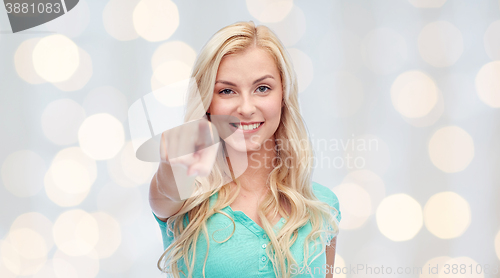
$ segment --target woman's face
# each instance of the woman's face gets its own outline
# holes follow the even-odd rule
[[[243,52],[226,56],[222,59],[218,69],[212,102],[207,112],[213,115],[226,115],[241,122],[241,126],[235,127],[234,120],[227,124],[237,138],[244,138],[244,143],[240,140],[225,140],[227,144],[239,151],[254,151],[259,149],[264,142],[266,149],[274,148],[274,134],[280,124],[283,92],[280,74],[272,56],[266,51],[257,47],[251,47]]]

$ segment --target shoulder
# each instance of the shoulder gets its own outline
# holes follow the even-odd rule
[[[329,188],[316,182],[312,182],[312,185],[313,191],[316,197],[321,201],[326,203],[332,207],[333,207],[338,211],[338,215],[337,218],[340,222],[341,215],[340,217],[340,212],[339,201],[335,193]]]
[[[325,186],[315,182],[312,182],[312,186],[314,193],[318,199],[319,199],[330,204],[334,204],[339,202],[337,197],[335,193],[332,190]]]

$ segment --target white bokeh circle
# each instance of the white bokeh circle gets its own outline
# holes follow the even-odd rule
[[[120,245],[122,240],[121,233],[121,228],[119,222],[112,216],[104,212],[97,212],[91,214],[97,222],[99,229],[99,239],[94,249],[99,259],[107,258],[114,254]]]
[[[59,278],[63,278],[61,277],[68,278],[79,278],[79,276],[78,272],[74,266],[72,264],[65,260],[60,258],[54,258],[51,260],[52,264],[52,268],[53,272],[56,275],[53,277]]]
[[[53,223],[44,215],[38,212],[28,212],[20,215],[16,218],[10,227],[10,230],[29,229],[35,231],[43,237],[43,238],[48,251],[53,247],[54,243],[52,235],[52,229]]]
[[[393,83],[391,87],[391,98],[394,108],[405,117],[410,118],[418,118],[427,115],[435,106],[438,100],[438,89],[435,83],[431,77],[420,71],[414,70],[405,72],[399,75]]]
[[[332,191],[337,195],[338,199],[345,200],[349,200],[342,204],[342,220],[340,223],[340,229],[355,229],[359,228],[367,221],[369,217],[372,213],[371,198],[368,192],[362,187],[354,183],[344,183],[335,187]]]
[[[361,187],[369,194],[371,202],[371,212],[372,214],[376,212],[376,209],[380,203],[385,197],[385,188],[384,181],[376,174],[369,170],[363,169],[349,172],[345,177],[341,183],[355,183]]]
[[[86,255],[92,252],[99,239],[99,230],[98,223],[92,215],[81,209],[76,209],[64,212],[60,215],[58,217],[54,224],[53,231],[53,235],[56,246],[64,253],[70,256],[79,256]]]
[[[135,8],[139,0],[130,1],[116,0],[109,0],[104,9],[102,15],[103,22],[105,30],[114,38],[121,41],[127,41],[135,39],[139,37],[134,27],[132,15]]]
[[[462,171],[468,166],[474,157],[474,142],[471,136],[463,129],[457,126],[448,126],[438,129],[432,136],[428,144],[428,150],[432,163],[439,169],[447,173],[453,173]]]
[[[87,192],[91,188],[92,182],[90,175],[85,166],[74,160],[70,159],[66,159],[53,162],[49,170],[53,181],[56,186],[60,189],[66,193],[71,194],[77,194]]]
[[[449,239],[461,236],[468,228],[471,222],[471,212],[469,203],[461,196],[454,192],[442,192],[434,195],[426,202],[424,209],[424,221],[425,225],[430,232],[439,238],[444,239]]]
[[[148,41],[154,42],[166,40],[175,32],[179,25],[179,13],[176,4],[169,0],[141,0],[136,6],[133,12],[133,22],[136,32],[142,37]]]
[[[500,108],[500,61],[493,61],[481,67],[481,68],[477,74],[475,80],[476,91],[480,99],[486,104],[491,107],[496,108]]]
[[[23,251],[20,252],[19,247],[16,242],[13,242],[9,239],[5,240],[0,240],[0,271],[5,272],[1,270],[3,264],[7,270],[10,274],[14,274],[14,277],[25,276],[32,275],[38,272],[43,266],[47,260],[47,256],[40,257],[36,258],[27,258],[22,255]]]
[[[422,208],[416,200],[407,194],[398,193],[400,194],[394,194],[387,197],[383,200],[377,209],[376,216],[377,224],[381,233],[392,241],[406,241],[412,239],[420,231],[423,224]]]
[[[427,63],[435,67],[446,67],[454,65],[463,53],[464,47],[463,37],[459,29],[449,22],[447,21],[435,21],[437,22],[432,22],[424,26],[418,37],[418,49],[421,56]]]
[[[65,278],[68,276],[72,276],[75,271],[77,275],[76,278],[95,278],[99,273],[100,269],[100,265],[99,258],[96,252],[92,251],[86,255],[74,256],[69,255],[65,253],[60,250],[56,250],[55,254],[53,256],[53,265],[55,272],[59,274],[57,277]]]
[[[79,129],[78,134],[79,143],[82,150],[90,157],[96,160],[106,160],[115,156],[122,148],[125,142],[125,137],[123,124],[114,117],[106,113],[100,113],[89,116],[82,124]]]
[[[80,204],[85,200],[88,195],[90,191],[86,191],[78,193],[69,193],[62,189],[53,181],[51,171],[48,171],[44,178],[45,190],[47,197],[53,202],[57,205],[61,207],[69,207],[76,206]]]
[[[71,91],[76,91],[82,89],[90,80],[93,74],[93,65],[91,56],[87,52],[81,48],[79,48],[78,51],[80,59],[80,62],[78,67],[74,73],[70,78],[66,80],[61,82],[56,82],[52,84],[62,91],[68,92]]]
[[[151,79],[151,83],[152,91],[157,90],[167,85],[170,85],[190,78],[192,69],[189,65],[181,61],[175,60],[173,61],[167,61],[157,66],[154,71],[153,75]]]
[[[47,172],[44,179],[45,191],[50,200],[61,207],[69,207],[79,205],[88,195],[90,191],[90,186],[85,186],[87,190],[75,193],[75,190],[71,188],[72,186],[71,182],[67,184],[56,184],[53,178],[52,165],[66,161],[70,161],[79,165],[80,173],[88,177],[90,184],[94,183],[97,177],[97,169],[95,160],[86,155],[79,147],[71,147],[59,151],[52,161],[51,167]],[[75,177],[69,177],[70,179]]]
[[[157,48],[152,56],[151,61],[153,72],[159,66],[166,62],[173,61],[178,61],[182,62],[191,68],[193,67],[196,59],[197,54],[195,50],[189,45],[185,42],[181,41],[170,41],[165,43],[164,43]]]
[[[61,82],[69,79],[76,71],[80,63],[80,59],[78,47],[72,40],[63,35],[55,34],[40,39],[33,50],[33,62],[34,68],[37,74],[48,82]]]
[[[18,229],[11,229],[8,235],[9,240],[20,256],[29,259],[35,259],[42,258],[46,257],[49,250],[46,243],[44,238],[36,231],[32,229],[26,228],[20,228]]]

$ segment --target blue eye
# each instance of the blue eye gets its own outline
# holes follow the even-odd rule
[[[234,92],[232,90],[228,89],[224,89],[220,91],[219,94],[227,95],[231,93],[230,92]],[[225,92],[229,92],[229,93],[225,93]]]
[[[257,89],[257,91],[263,93],[269,90],[270,90],[270,88],[266,86],[259,86]]]

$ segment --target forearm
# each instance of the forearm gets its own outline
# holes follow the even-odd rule
[[[156,184],[158,192],[170,199],[175,201],[179,201],[180,199],[178,188],[175,180],[171,165],[163,161],[159,162],[159,167],[155,176],[156,180]]]
[[[334,265],[336,252],[336,244],[337,236],[333,238],[330,243],[330,246],[327,245],[326,248],[326,261],[329,267],[327,268],[331,270],[334,269]],[[325,278],[333,278],[333,273],[328,272],[330,273],[326,274]]]

